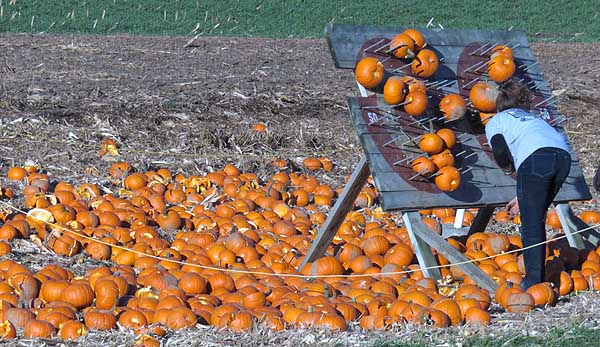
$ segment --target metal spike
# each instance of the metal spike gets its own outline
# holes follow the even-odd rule
[[[480,77],[478,77],[474,79],[469,82],[462,87],[465,88],[474,83],[475,82],[479,81]]]
[[[412,65],[412,61],[411,63],[406,64],[391,71],[395,72],[399,72],[403,69],[407,67]]]
[[[468,151],[464,150],[454,155],[456,157],[457,157],[461,156],[467,152]]]
[[[412,140],[412,141],[415,145],[419,145],[418,144],[415,139],[414,139],[409,135],[400,127],[399,129],[403,134],[403,135]]]
[[[511,47],[510,46],[506,46],[508,47],[512,50],[513,50],[521,45],[520,43],[516,43],[515,45]]]
[[[474,153],[469,154],[463,158],[463,160],[473,156],[477,155],[477,152],[472,152]]]
[[[467,173],[473,170],[473,167],[470,167],[468,168],[463,171],[460,170],[462,169],[459,169],[459,171],[462,175],[463,174]]]
[[[400,160],[394,163],[393,165],[399,165],[401,163],[406,161],[408,164],[408,161],[415,159],[411,156],[412,157],[407,157]]]
[[[380,40],[368,47],[363,50],[363,51],[367,51],[374,47],[378,45],[382,42],[386,40],[384,39],[380,39]],[[386,46],[389,45],[388,43]],[[380,47],[379,49],[381,49]]]
[[[524,68],[524,71],[529,71],[530,68],[538,64],[537,60],[536,62],[535,62],[532,64],[531,64]]]
[[[538,106],[548,102],[549,101],[554,98],[554,95],[551,95],[551,96],[543,100],[535,105],[535,107],[539,107]]]
[[[481,56],[486,54],[492,50],[497,46],[500,44],[496,43],[493,45],[488,49],[479,54]]]
[[[399,49],[400,48],[408,46],[406,44],[402,44],[402,45],[397,46],[393,48],[388,49],[390,50],[385,51],[385,54],[389,54]]]
[[[390,144],[399,140],[402,136],[398,136],[398,137],[393,138],[390,140],[384,143],[383,146],[387,147]]]
[[[445,83],[447,81],[449,81],[445,79],[443,80],[438,80],[431,82],[424,83],[426,84],[426,87],[431,87]]]
[[[391,41],[389,41],[389,42],[376,49],[375,52],[381,54],[385,54],[385,52],[381,52],[384,48],[389,47],[391,45]]]
[[[412,122],[411,122],[406,125],[421,124],[423,123],[421,122],[426,122],[432,119],[429,116],[428,118],[422,119],[420,120],[416,119]]]
[[[489,62],[484,62],[484,64],[483,64],[475,69],[475,70],[472,71],[475,72],[476,72],[480,70],[481,68],[489,66],[488,65],[487,63]],[[494,64],[494,62],[491,62],[490,65]]]
[[[417,173],[409,178],[410,182],[411,181],[420,176],[421,176],[427,172],[425,169],[424,171],[422,171],[418,173]]]
[[[481,66],[479,65],[484,64],[488,62],[486,61],[482,61],[478,62],[471,66],[467,67],[464,71],[465,72],[469,72],[469,71],[477,66]]]
[[[454,80],[446,80],[446,82],[441,84],[441,85],[437,87],[440,88],[445,88],[453,84],[454,82]]]
[[[485,43],[475,50],[472,52],[468,54],[472,56],[477,52],[485,48],[483,47],[487,47],[488,44],[490,44],[490,42],[485,42]]]
[[[420,140],[420,138],[424,135],[420,135],[414,138],[409,137],[409,140],[405,142],[401,143],[401,145],[405,145],[411,142],[415,143],[416,144],[417,144],[416,140]]]

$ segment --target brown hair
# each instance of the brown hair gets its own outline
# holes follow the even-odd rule
[[[532,99],[532,95],[529,89],[523,84],[517,81],[511,79],[499,85],[499,93],[496,100],[496,108],[497,112],[512,108],[518,108],[530,111]]]

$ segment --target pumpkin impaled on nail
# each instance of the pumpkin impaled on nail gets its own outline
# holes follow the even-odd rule
[[[366,88],[373,88],[380,84],[384,76],[384,67],[382,63],[377,59],[373,57],[365,57],[356,65],[355,74],[356,79],[360,84]]]
[[[383,94],[385,102],[389,104],[394,105],[401,103],[404,99],[406,95],[406,85],[400,76],[391,76],[386,82],[384,86]]]
[[[392,53],[395,57],[402,59],[410,58],[414,57],[414,42],[412,38],[408,35],[404,33],[400,33],[395,36],[392,39],[390,43],[390,49],[393,50]]]
[[[474,107],[481,112],[496,112],[496,99],[499,93],[499,92],[496,86],[489,83],[483,82],[477,82],[472,88],[469,94],[469,98]]]
[[[455,94],[448,94],[441,99],[439,106],[440,110],[444,116],[448,120],[454,120],[461,119],[465,115],[467,108],[466,104],[464,100],[461,95]]]
[[[495,82],[500,83],[505,81],[512,77],[516,69],[516,66],[514,62],[511,58],[501,55],[497,55],[488,62],[488,69],[487,67],[489,77]]]
[[[426,46],[426,42],[422,34],[417,30],[413,28],[408,28],[410,29],[407,29],[402,33],[407,35],[412,39],[414,43],[414,47],[415,51],[421,50],[422,49]]]
[[[435,178],[435,183],[437,187],[441,190],[445,192],[451,192],[455,190],[459,187],[461,180],[461,175],[459,171],[454,167],[450,166],[442,167],[438,172],[438,174]]]
[[[432,133],[426,133],[421,136],[419,143],[419,147],[422,151],[431,155],[439,153],[444,150],[445,144],[443,140],[439,135]]]
[[[437,70],[439,66],[439,60],[436,54],[432,50],[426,49],[422,49],[417,55],[413,61],[411,68],[413,73],[417,76],[427,78],[433,76]]]
[[[405,100],[404,111],[408,114],[412,116],[419,116],[423,114],[427,108],[428,99],[426,94],[419,91],[409,92],[406,96]]]
[[[411,167],[412,165],[412,169],[415,173],[419,173],[422,176],[428,177],[429,176],[437,171],[437,168],[433,161],[426,157],[422,156],[417,158],[412,162]]]

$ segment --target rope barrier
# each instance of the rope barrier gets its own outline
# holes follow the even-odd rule
[[[430,266],[425,268],[411,269],[401,271],[367,274],[333,275],[313,275],[291,274],[283,273],[279,274],[257,271],[234,269],[229,269],[190,263],[178,260],[171,259],[145,253],[122,246],[109,243],[77,232],[63,227],[57,224],[37,219],[37,220],[45,223],[48,225],[88,240],[133,253],[142,256],[164,261],[201,268],[202,269],[226,272],[278,277],[290,277],[307,279],[324,278],[354,278],[384,276],[409,274],[415,272],[432,269],[439,269],[452,266],[474,263],[484,260],[492,259],[503,254],[509,254],[522,251],[562,239],[567,237],[566,233],[553,239],[498,254],[480,258],[472,259],[466,261],[443,265]],[[26,212],[18,208],[0,200],[0,203],[8,208],[20,213],[27,214]],[[595,228],[600,227],[600,223],[571,233],[572,236]]]

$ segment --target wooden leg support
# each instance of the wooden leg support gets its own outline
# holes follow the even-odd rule
[[[439,252],[451,263],[467,263],[455,265],[480,286],[485,289],[493,296],[498,286],[488,275],[478,268],[476,264],[469,262],[465,256],[453,247],[445,240],[434,232],[421,222],[418,212],[410,212],[403,215],[405,222],[408,221],[407,228],[421,267],[425,268],[433,264],[438,265],[429,247],[423,247],[424,242]],[[425,273],[429,270],[424,270]],[[435,275],[430,276],[435,278]]]
[[[579,249],[594,248],[598,246],[600,242],[600,234],[596,231],[592,229],[576,234],[572,233],[583,229],[589,228],[589,226],[575,215],[568,204],[564,203],[562,204],[557,204],[555,208],[564,231],[568,240],[570,246]]]
[[[327,248],[330,244],[347,214],[353,207],[356,199],[367,180],[370,172],[367,163],[366,157],[363,155],[352,174],[342,193],[338,198],[327,218],[312,243],[311,247],[302,262],[300,268],[309,262],[311,262],[323,256]]]
[[[437,280],[441,278],[439,268],[430,268],[438,265],[437,260],[433,254],[430,246],[420,238],[414,230],[418,228],[427,228],[427,226],[422,223],[421,218],[418,212],[407,212],[402,214],[403,220],[408,232],[409,236],[417,257],[417,259],[424,275],[424,276],[432,278]]]

